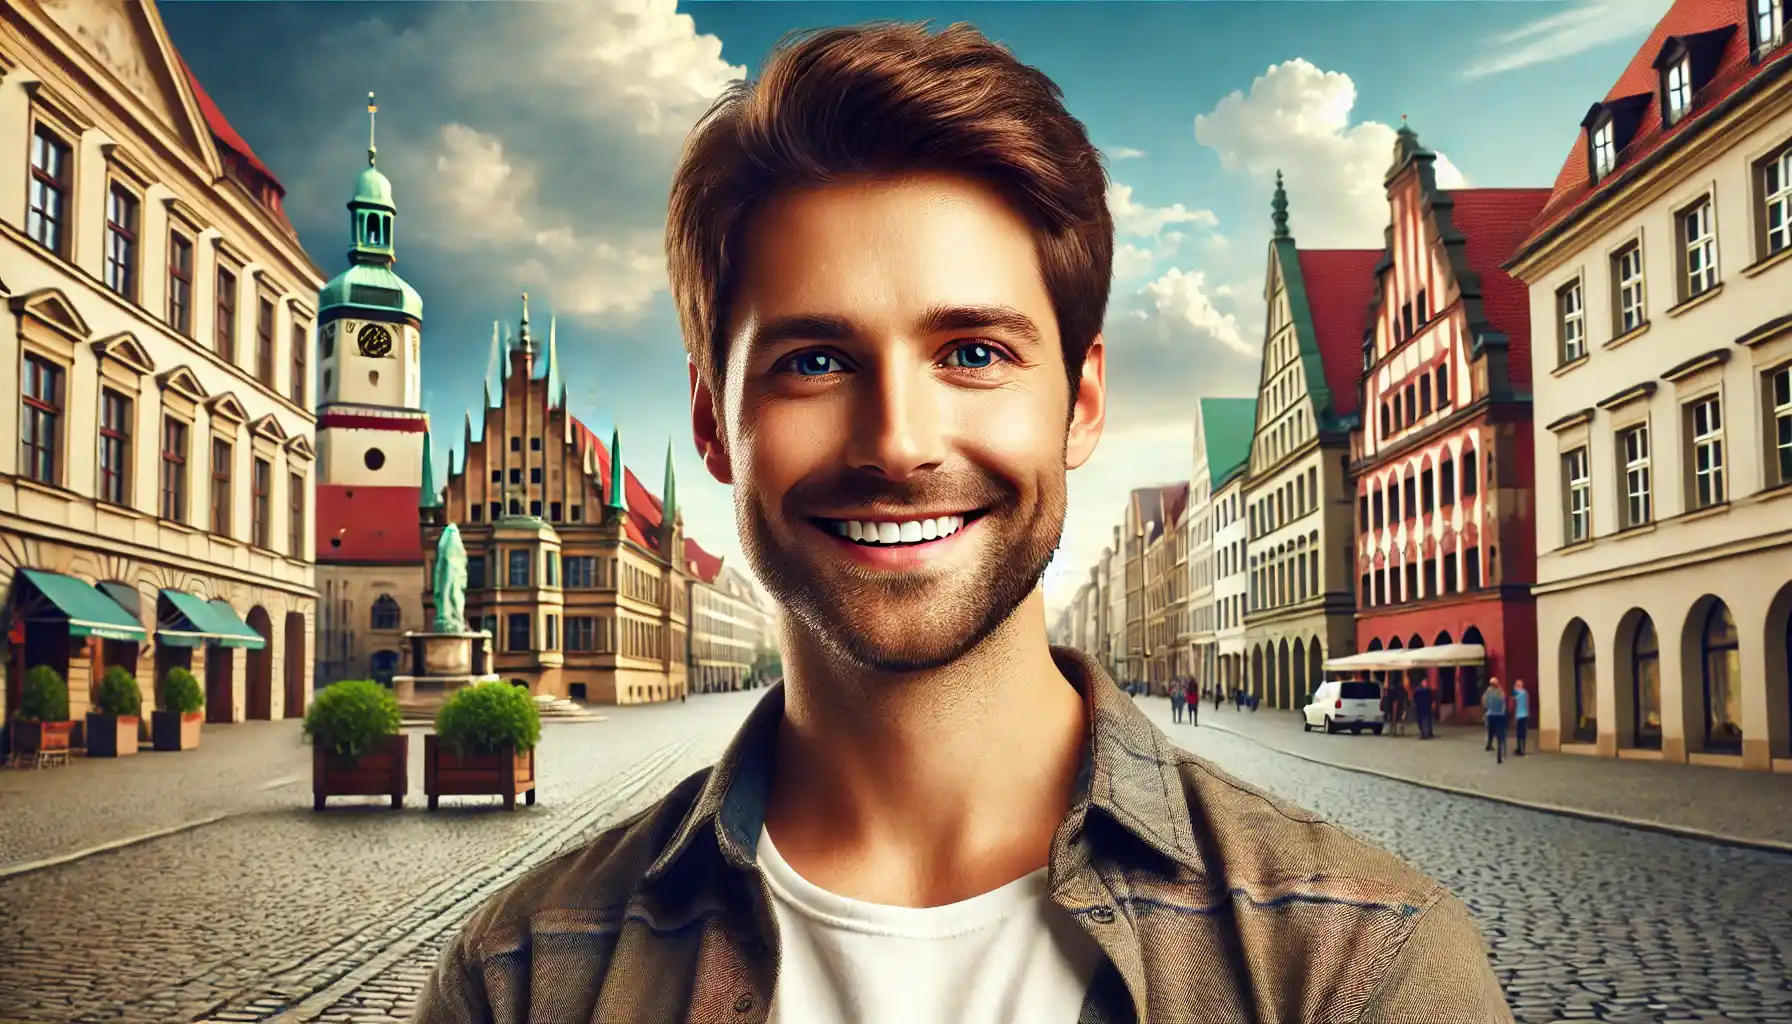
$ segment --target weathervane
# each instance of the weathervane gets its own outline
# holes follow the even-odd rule
[[[374,166],[376,157],[375,134],[375,124],[377,112],[377,105],[375,101],[375,93],[370,91],[368,95],[369,133],[368,162],[370,166]]]

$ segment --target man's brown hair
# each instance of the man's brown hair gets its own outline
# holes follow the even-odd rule
[[[665,232],[671,293],[679,313],[686,347],[702,379],[717,389],[726,365],[728,305],[737,278],[741,229],[764,199],[777,192],[851,179],[928,171],[960,174],[994,187],[1031,226],[1044,282],[1053,304],[1073,393],[1089,346],[1101,330],[1110,288],[1113,236],[1103,165],[1082,124],[1067,112],[1059,86],[966,23],[932,33],[925,24],[882,22],[788,36],[770,55],[756,82],[735,82],[691,131],[673,182]]]

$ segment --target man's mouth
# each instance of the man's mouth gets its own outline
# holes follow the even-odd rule
[[[950,537],[969,523],[984,515],[986,510],[975,510],[965,513],[903,519],[879,519],[873,520],[839,519],[817,517],[812,520],[821,529],[853,542],[867,546],[888,547],[922,544]]]

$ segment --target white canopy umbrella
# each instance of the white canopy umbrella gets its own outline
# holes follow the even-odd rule
[[[1447,644],[1430,647],[1383,650],[1330,659],[1324,662],[1325,672],[1393,671],[1439,667],[1482,665],[1485,661],[1485,646],[1474,644]]]

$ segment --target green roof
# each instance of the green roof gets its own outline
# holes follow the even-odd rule
[[[1204,434],[1211,490],[1217,491],[1225,478],[1248,460],[1255,428],[1257,399],[1253,398],[1201,398],[1198,402]]]
[[[422,301],[418,292],[387,266],[371,263],[355,263],[332,279],[319,293],[319,315],[333,308],[368,309],[401,312],[422,321]]]
[[[26,568],[19,570],[30,583],[67,618],[69,635],[128,641],[143,641],[146,637],[146,630],[114,600],[90,584],[66,575]]]
[[[395,210],[391,183],[387,177],[375,167],[370,165],[358,175],[353,201],[358,204],[382,206],[388,209]]]

